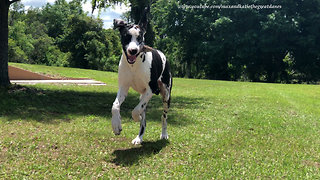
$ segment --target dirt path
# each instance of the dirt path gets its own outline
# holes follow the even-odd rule
[[[50,84],[77,85],[106,85],[105,83],[98,81],[90,79],[85,79],[81,78],[77,79],[73,78],[54,78],[40,74],[19,68],[11,66],[9,66],[9,76],[11,83],[16,84],[32,84],[30,85],[39,84]]]

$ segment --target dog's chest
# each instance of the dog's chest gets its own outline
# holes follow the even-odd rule
[[[149,86],[151,71],[150,72],[151,64],[151,59],[146,54],[146,58],[139,58],[135,64],[131,65],[127,63],[125,59],[121,59],[124,60],[120,63],[119,70],[119,81],[125,81],[124,83],[133,88],[133,89],[141,94],[143,94],[145,91]]]
[[[132,72],[131,75],[132,79],[131,84],[130,84],[133,89],[142,94],[143,93],[144,93],[146,89],[149,85],[150,79],[150,67],[149,69],[146,67],[142,67],[138,69],[137,70],[137,71]]]

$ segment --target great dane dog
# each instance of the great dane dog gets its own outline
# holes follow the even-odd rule
[[[128,93],[129,88],[131,87],[140,94],[140,102],[134,109],[132,112],[132,118],[136,121],[140,121],[140,130],[138,136],[132,140],[132,144],[141,144],[143,140],[143,136],[146,129],[146,121],[145,116],[147,104],[151,98],[153,94],[161,94],[163,103],[163,113],[161,117],[162,121],[162,132],[160,138],[163,139],[168,139],[167,126],[167,115],[170,104],[172,84],[172,77],[169,64],[164,54],[158,50],[149,47],[144,44],[144,33],[145,35],[148,21],[147,14],[150,8],[146,8],[138,25],[128,23],[122,20],[114,19],[114,29],[120,30],[122,48],[123,52],[119,65],[118,74],[118,83],[119,89],[115,100],[112,107],[112,128],[115,135],[119,135],[122,130],[121,122],[120,109],[121,104],[123,103]]]

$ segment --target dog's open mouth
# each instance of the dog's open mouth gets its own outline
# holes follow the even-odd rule
[[[135,55],[128,55],[128,60],[127,58],[128,63],[133,64],[135,63],[137,56]]]

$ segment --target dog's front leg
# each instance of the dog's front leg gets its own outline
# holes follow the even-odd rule
[[[115,100],[112,107],[112,125],[113,131],[115,135],[120,135],[120,133],[122,130],[121,122],[120,109],[121,104],[123,103],[128,93],[128,87],[120,87]]]
[[[141,95],[140,100],[140,102],[135,108],[132,112],[132,116],[135,121],[139,121],[140,119],[140,129],[139,133],[136,138],[132,140],[132,144],[141,144],[143,140],[143,136],[145,132],[146,128],[146,124],[145,113],[147,105],[147,104],[151,98],[153,94],[152,93],[151,89],[150,89],[145,92],[145,93]]]

